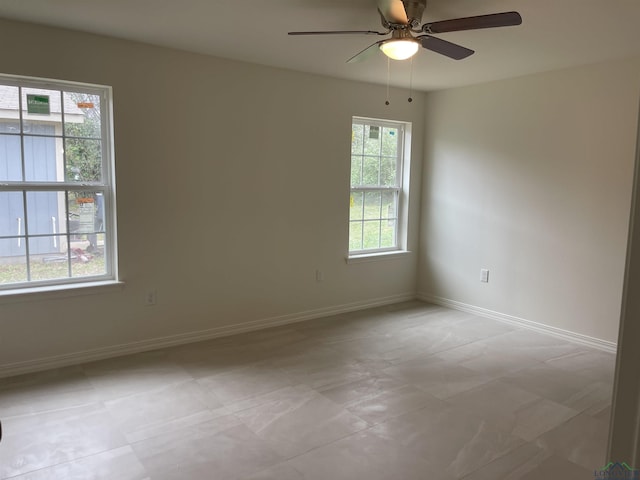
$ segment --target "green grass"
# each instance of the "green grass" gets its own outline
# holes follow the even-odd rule
[[[60,262],[44,262],[43,259],[32,259],[30,266],[32,281],[60,279],[69,277],[68,263],[66,261]],[[71,276],[74,277],[101,275],[105,273],[105,261],[103,256],[99,255],[94,255],[92,259],[85,263],[78,260],[72,260],[71,267]],[[20,257],[21,263],[0,264],[0,284],[7,284],[27,281],[27,274],[26,261],[25,257]]]
[[[395,214],[394,194],[385,194],[381,204],[381,193],[369,192],[365,194],[355,192],[351,198],[350,215],[349,250],[353,251],[391,247],[395,246],[395,220],[382,219],[388,216],[392,219]],[[365,205],[363,210],[363,201]]]

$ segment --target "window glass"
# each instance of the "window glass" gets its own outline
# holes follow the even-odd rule
[[[11,135],[0,133],[0,181],[22,181],[22,175],[21,152],[20,137],[17,135]],[[3,126],[7,127],[8,123],[0,121],[0,131],[3,131]]]
[[[102,121],[99,96],[77,92],[65,92],[65,113],[64,117],[65,135],[71,137],[101,139]]]
[[[90,182],[100,182],[102,178],[102,148],[100,140],[95,140],[71,138],[65,139],[65,153],[66,181],[83,183]]]

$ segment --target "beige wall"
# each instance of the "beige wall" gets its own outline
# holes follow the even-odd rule
[[[0,20],[0,42],[4,46],[1,72],[113,85],[114,98],[120,262],[121,277],[126,283],[123,291],[42,301],[0,303],[0,367],[14,368],[30,361],[75,353],[283,316],[317,312],[415,295],[416,253],[396,260],[346,265],[351,116],[355,115],[413,121],[413,173],[410,219],[417,226],[425,95],[414,95],[414,103],[408,104],[406,92],[393,90],[391,107],[384,106],[386,88],[251,65],[94,36]],[[146,289],[157,288],[158,304],[150,308],[143,305]],[[409,248],[416,251],[418,228],[410,229]],[[324,282],[316,282],[315,269],[324,271]]]
[[[612,342],[617,341],[632,184],[640,77],[640,58],[559,71],[475,86],[430,93],[427,97],[425,149],[418,290],[423,294],[450,300]],[[490,269],[489,284],[479,282],[481,267]]]
[[[24,302],[0,301],[0,374],[36,364],[43,358],[72,362],[80,352],[114,353],[121,346],[274,318],[293,318],[411,296],[417,291],[610,341],[617,339],[631,190],[640,68],[640,60],[621,61],[428,94],[406,103],[406,92],[392,90],[392,106],[384,106],[385,88],[257,66],[88,35],[0,20],[0,42],[14,47],[3,49],[2,72],[113,85],[114,92],[120,262],[123,291]],[[409,247],[414,253],[400,259],[346,265],[350,118],[354,115],[413,121],[413,155]],[[143,298],[147,289],[158,289],[158,305],[146,308]],[[490,283],[479,283],[479,268],[490,268]],[[324,283],[315,282],[315,269],[324,271]],[[425,167],[422,175],[423,131]]]

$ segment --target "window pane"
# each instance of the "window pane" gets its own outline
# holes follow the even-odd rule
[[[61,122],[61,92],[57,90],[52,90],[28,88],[22,88],[22,97],[23,133],[33,135],[62,135]]]
[[[381,218],[393,219],[397,218],[397,202],[396,200],[397,196],[397,192],[394,191],[390,192],[382,192],[382,213]]]
[[[37,237],[29,239],[29,260],[31,276],[31,281],[40,280],[49,280],[65,278],[69,277],[68,255],[66,251],[65,241],[63,236],[49,236],[45,237]]]
[[[66,177],[68,182],[100,182],[102,178],[102,161],[101,140],[66,139],[66,146],[65,150],[66,156]]]
[[[351,160],[351,186],[357,186],[361,185],[362,177],[362,156],[352,155]]]
[[[352,192],[350,202],[350,220],[361,220],[363,217],[363,196],[364,196],[363,192]]]
[[[67,239],[66,235],[53,235],[49,236],[45,236],[29,237],[29,248],[30,262],[35,258],[45,263],[62,261],[62,258],[66,258],[67,254]]]
[[[380,155],[380,142],[381,144],[380,135],[380,128],[376,126],[365,126],[364,145],[364,153],[367,155],[373,155],[377,156]]]
[[[24,235],[25,228],[24,223],[25,218],[24,213],[23,197],[21,192],[0,192],[0,237],[6,237]],[[0,249],[0,256],[4,256],[4,252]]]
[[[39,136],[24,136],[24,149],[25,173],[27,181],[43,181],[54,182],[63,180],[63,155],[62,138]]]
[[[65,129],[66,136],[101,139],[101,122],[100,99],[99,95],[94,95],[75,92],[64,92],[65,104],[65,113],[64,117]]]
[[[380,221],[365,221],[363,227],[363,248],[365,249],[380,248]]]
[[[94,233],[104,232],[104,208],[103,195],[98,192],[69,192],[68,196],[69,200],[68,208],[69,224],[70,232],[73,236],[78,238]]]
[[[374,157],[368,156],[363,159],[364,164],[363,173],[362,185],[375,186],[379,186],[379,157]]]
[[[0,122],[0,133],[20,133],[19,112],[19,96],[18,87],[4,85],[0,85],[0,116],[2,120]]]
[[[399,133],[397,128],[384,127],[381,134],[382,148],[381,154],[383,155],[396,157],[398,152],[398,138]]]
[[[72,262],[71,261],[72,277],[103,275],[106,273],[105,258],[105,234],[89,234],[84,242],[72,242],[71,256]]]
[[[387,186],[396,186],[396,170],[397,172],[396,157],[381,157],[380,162],[380,185]]]
[[[0,284],[23,282],[27,282],[26,248],[24,239],[0,239]]]
[[[358,250],[362,250],[362,223],[358,221],[356,222],[350,222],[349,241],[349,250],[351,251]]]
[[[381,192],[365,192],[364,217],[366,219],[377,219],[381,218]]]
[[[381,223],[381,248],[389,248],[397,246],[396,237],[396,220],[383,220]]]
[[[66,223],[65,219],[66,215],[64,192],[61,191],[57,192],[27,192],[28,235],[54,235],[66,232]],[[49,253],[51,251],[35,252],[30,253]]]
[[[0,181],[4,180],[9,181],[22,181],[22,176],[21,153],[20,136],[0,134]],[[0,132],[5,123],[0,121]]]
[[[355,124],[352,127],[352,150],[351,150],[353,154],[362,154],[363,144],[364,126]]]

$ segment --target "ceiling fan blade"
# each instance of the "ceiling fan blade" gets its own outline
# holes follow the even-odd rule
[[[384,18],[390,23],[395,24],[408,25],[408,20],[404,5],[402,0],[378,0],[378,8]]]
[[[386,40],[381,40],[369,46],[352,57],[348,59],[346,63],[355,63],[363,61],[372,56],[378,49],[379,45]]]
[[[377,35],[386,35],[390,32],[381,32],[366,30],[368,31],[302,31],[288,32],[288,35],[296,36],[313,35],[345,35],[354,34]]]
[[[465,47],[434,37],[427,35],[416,37],[420,39],[421,43],[424,48],[446,56],[455,60],[460,60],[468,57],[474,53],[474,51]]]
[[[518,12],[507,12],[477,16],[446,20],[427,23],[422,26],[423,32],[435,34],[458,31],[479,29],[520,25],[522,22],[522,18]]]

